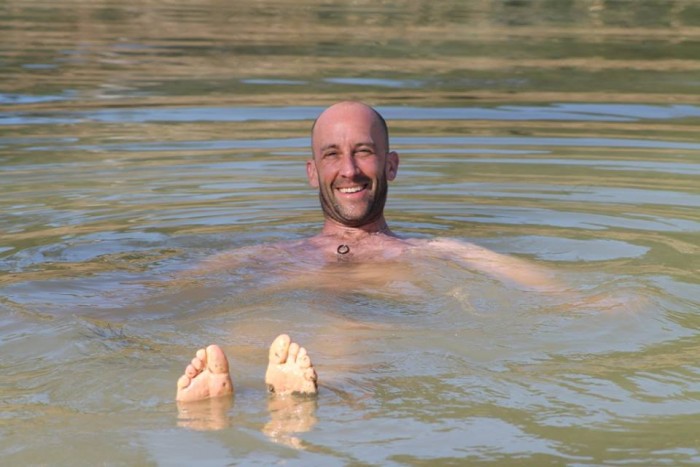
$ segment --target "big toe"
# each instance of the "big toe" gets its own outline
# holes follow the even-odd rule
[[[207,363],[207,367],[211,373],[216,374],[220,374],[229,373],[229,368],[228,361],[222,349],[217,345],[212,344],[207,347],[206,352]]]
[[[291,338],[286,334],[281,334],[275,339],[270,347],[269,354],[269,359],[270,363],[276,364],[280,364],[286,362],[289,352],[291,342]]]

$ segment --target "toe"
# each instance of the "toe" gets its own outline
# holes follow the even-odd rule
[[[273,342],[270,348],[269,357],[270,363],[278,364],[286,362],[290,345],[291,340],[289,336],[285,334],[281,334]]]
[[[299,350],[296,360],[298,366],[303,369],[311,367],[311,362],[310,358],[307,353],[306,349],[302,346]]]
[[[191,366],[195,368],[198,372],[202,371],[204,367],[204,364],[202,360],[196,357],[191,360]]]
[[[191,379],[187,375],[183,375],[178,379],[177,384],[177,388],[179,389],[183,389],[189,386]]]
[[[191,378],[194,378],[200,372],[191,364],[189,364],[186,369],[185,371],[185,375]]]
[[[287,361],[286,363],[291,364],[296,364],[297,358],[300,348],[300,347],[297,343],[293,342],[289,346]]]
[[[223,351],[219,346],[215,345],[211,345],[206,348],[207,367],[212,373],[217,374],[229,373],[229,368],[227,359]]]

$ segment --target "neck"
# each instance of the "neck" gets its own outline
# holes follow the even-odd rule
[[[333,236],[341,238],[348,238],[357,239],[365,237],[365,236],[381,234],[389,236],[395,236],[388,226],[383,216],[381,218],[373,222],[361,226],[351,227],[338,223],[330,219],[326,218],[321,234],[324,236]]]

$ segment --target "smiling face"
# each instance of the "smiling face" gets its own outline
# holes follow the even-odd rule
[[[326,219],[346,227],[363,227],[378,223],[384,224],[383,211],[388,189],[387,183],[395,178],[398,165],[398,154],[388,151],[388,139],[384,124],[374,110],[363,104],[355,102],[344,102],[335,105],[324,111],[315,123],[312,134],[313,159],[307,162],[307,173],[311,186],[318,187],[322,208]]]

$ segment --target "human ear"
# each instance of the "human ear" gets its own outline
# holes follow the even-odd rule
[[[399,163],[399,158],[398,153],[392,151],[387,153],[386,162],[386,167],[385,169],[386,173],[386,177],[388,181],[393,181],[397,174]]]
[[[316,168],[315,162],[312,158],[306,162],[306,168],[307,176],[309,183],[312,187],[319,188],[318,174]]]

